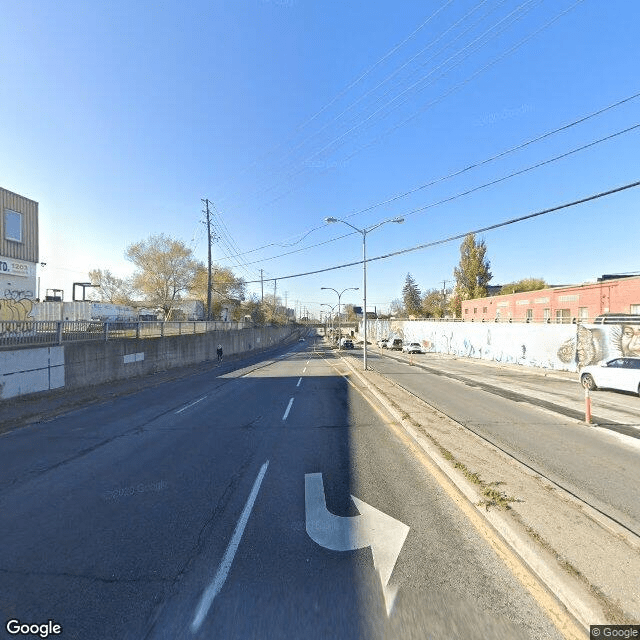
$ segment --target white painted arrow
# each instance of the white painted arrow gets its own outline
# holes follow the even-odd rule
[[[372,550],[374,567],[380,576],[388,616],[392,609],[397,590],[388,584],[394,567],[409,530],[408,526],[351,495],[360,516],[344,517],[334,515],[327,510],[322,475],[321,473],[305,474],[306,532],[318,544],[326,548],[337,551],[353,550],[370,546]]]

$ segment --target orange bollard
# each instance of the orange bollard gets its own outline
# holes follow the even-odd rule
[[[585,387],[585,422],[590,425],[592,420],[591,411],[591,402],[589,389]]]

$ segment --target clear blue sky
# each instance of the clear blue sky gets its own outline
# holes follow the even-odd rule
[[[198,258],[206,259],[201,197],[211,199],[224,222],[226,240],[214,245],[214,257],[248,280],[289,275],[359,260],[361,253],[360,234],[313,247],[350,231],[342,224],[323,226],[325,216],[343,217],[362,228],[455,195],[640,123],[640,98],[502,158],[363,213],[355,212],[474,164],[639,92],[637,26],[640,22],[640,4],[634,0],[595,1],[444,0],[401,2],[370,0],[251,0],[147,3],[22,0],[0,3],[4,29],[0,44],[0,185],[40,202],[41,288],[62,287],[70,300],[72,282],[86,280],[88,269],[103,268],[125,277],[133,268],[122,256],[128,244],[162,232],[191,243]],[[555,162],[407,217],[403,225],[388,224],[368,235],[367,248],[370,257],[441,239],[639,180],[640,128]],[[640,270],[637,225],[639,188],[485,234],[495,285],[535,275],[555,284],[586,282],[604,274]],[[409,271],[423,290],[450,284],[458,260],[460,241],[369,264],[368,304],[384,309],[398,296]],[[362,287],[362,268],[358,266],[278,282],[278,294],[317,313],[321,302],[335,304],[336,295],[319,287]],[[361,291],[345,293],[342,302],[358,302]],[[267,245],[273,245],[232,259],[228,258]]]

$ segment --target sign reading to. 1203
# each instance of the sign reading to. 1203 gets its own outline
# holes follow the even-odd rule
[[[11,261],[7,261],[0,258],[0,273],[13,275],[20,276],[30,276],[30,268],[29,264],[19,262]]]

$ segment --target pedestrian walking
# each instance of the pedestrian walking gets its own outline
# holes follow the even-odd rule
[[[219,362],[223,360],[223,351],[222,346],[220,343],[217,348],[217,358]]]

